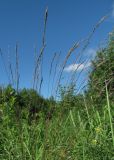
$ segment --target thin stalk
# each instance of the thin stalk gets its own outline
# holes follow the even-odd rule
[[[112,136],[113,144],[114,146],[114,136],[113,127],[112,118],[110,106],[109,96],[107,86],[107,82],[106,84],[106,92],[107,104],[109,117],[110,123],[111,132]]]

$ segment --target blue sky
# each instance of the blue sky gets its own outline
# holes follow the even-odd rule
[[[15,48],[15,44],[18,43],[19,45],[19,61],[20,83],[21,88],[25,87],[29,88],[32,87],[32,82],[34,63],[34,46],[35,46],[38,54],[41,47],[44,19],[44,13],[47,6],[48,8],[48,18],[46,34],[46,46],[44,54],[43,67],[43,83],[41,93],[45,96],[49,96],[52,88],[50,86],[48,91],[48,84],[51,86],[53,78],[49,78],[49,70],[51,61],[54,53],[57,52],[59,55],[60,51],[61,53],[60,63],[62,63],[64,58],[69,50],[75,42],[80,40],[86,37],[92,30],[95,24],[105,15],[109,14],[110,16],[96,31],[96,32],[91,40],[91,42],[85,52],[82,60],[87,58],[93,54],[94,54],[99,45],[108,37],[108,33],[112,31],[114,24],[114,0],[65,0],[56,0],[58,1],[50,0],[1,0],[0,3],[0,47],[2,50],[6,66],[8,69],[8,56],[14,65]],[[66,66],[65,70],[63,74],[64,78],[63,82],[70,77],[72,71],[77,64],[73,65],[75,58],[79,51],[77,49],[70,58]],[[0,84],[4,84],[8,83],[7,76],[3,65],[3,61],[0,56]],[[79,88],[79,85],[84,82],[80,81],[87,76],[87,72],[82,74],[82,75],[77,84]],[[54,68],[52,71],[52,77],[53,77]],[[79,69],[81,69],[82,65]]]

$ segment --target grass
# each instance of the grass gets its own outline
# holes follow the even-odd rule
[[[16,105],[16,97],[14,96],[10,97],[10,98],[4,95],[1,103],[0,104],[0,156],[0,160],[114,160],[114,129],[113,118],[114,110],[113,112],[114,104],[110,102],[107,84],[106,85],[106,103],[102,104],[102,109],[98,110],[95,103],[88,102],[87,96],[83,95],[82,103],[81,109],[79,103],[75,106],[72,105],[73,98],[68,96],[66,100],[67,101],[59,102],[57,100],[56,109],[51,119],[46,118],[44,112],[38,113],[38,121],[36,118],[31,121],[31,124],[28,123],[29,115],[29,111],[31,102],[29,102],[27,110],[19,110],[19,101]],[[92,31],[86,39],[74,44],[70,49],[67,54],[64,60],[60,69],[59,73],[57,73],[57,68],[59,64],[60,56],[55,54],[51,62],[49,73],[49,81],[51,78],[53,68],[53,64],[57,58],[56,64],[55,65],[53,79],[51,87],[52,91],[50,92],[57,92],[59,88],[63,73],[65,67],[69,58],[74,51],[79,47],[82,42],[84,43],[81,50],[75,59],[75,63],[82,58],[82,54],[88,46],[93,35],[96,30],[99,26],[107,17],[105,16],[96,24]],[[44,28],[42,42],[42,46],[39,55],[36,56],[33,79],[33,89],[37,89],[39,84],[39,93],[40,93],[43,80],[42,73],[42,65],[44,50],[46,46],[46,40],[45,40],[47,20],[48,14],[48,10],[46,9],[44,20]],[[16,92],[18,96],[19,90],[19,68],[18,49],[18,45],[16,45],[15,66],[15,71],[16,75],[13,75],[12,65],[10,61],[10,75],[12,83],[14,82],[14,77],[16,77]],[[71,81],[73,81],[77,70],[71,75]],[[56,80],[57,74],[58,76],[56,86],[54,86]],[[17,106],[17,113],[15,117],[15,110]],[[83,68],[79,75],[81,74],[84,69]],[[8,98],[10,99],[8,101],[3,99],[7,99]],[[50,80],[48,84],[50,87]],[[92,96],[90,97],[91,101],[92,101]],[[3,54],[0,55],[3,56]]]
[[[27,160],[70,160],[68,159],[75,160],[110,160],[114,158],[114,150],[113,146],[114,140],[113,127],[111,111],[108,94],[107,87],[106,88],[107,102],[106,107],[103,107],[104,114],[100,115],[99,111],[94,108],[94,112],[90,112],[86,103],[85,113],[86,117],[82,116],[84,114],[74,108],[74,109],[68,111],[67,114],[57,112],[56,116],[55,116],[50,120],[45,120],[42,114],[40,116],[39,122],[33,122],[32,125],[28,125],[27,120],[23,119],[17,123],[8,118],[9,111],[3,118],[4,123],[0,124],[1,131],[0,132],[0,160],[21,160],[19,159]]]

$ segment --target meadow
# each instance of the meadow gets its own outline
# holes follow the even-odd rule
[[[107,17],[103,17],[94,27],[87,38],[75,43],[69,50],[64,60],[58,73],[56,73],[59,59],[59,56],[54,55],[50,64],[49,77],[51,77],[52,69],[54,70],[54,76],[52,78],[56,85],[54,87],[54,93],[47,99],[40,94],[43,81],[42,76],[42,65],[44,49],[46,48],[46,29],[48,13],[46,9],[44,21],[44,30],[42,40],[42,47],[39,54],[36,57],[33,78],[33,86],[29,89],[19,89],[19,72],[18,49],[18,45],[16,45],[15,62],[16,66],[15,77],[11,63],[9,66],[10,77],[11,83],[5,86],[6,87],[0,86],[0,160],[113,160],[114,158],[114,32],[111,33],[105,45],[97,51],[96,56],[91,63],[91,71],[89,74],[89,78],[86,89],[81,88],[84,92],[77,92],[76,87],[75,75],[77,70],[74,71],[67,86],[61,83],[63,73],[69,58],[75,50],[79,48],[83,42],[82,50],[79,53],[75,60],[75,62],[80,59],[85,50],[88,46],[96,30]],[[53,68],[53,63],[57,56],[55,68]],[[1,58],[3,58],[2,50],[1,52],[0,50]],[[81,72],[86,69],[84,67]],[[58,75],[56,80],[56,74]],[[84,64],[86,66],[85,61]]]

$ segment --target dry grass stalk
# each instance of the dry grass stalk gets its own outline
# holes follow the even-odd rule
[[[44,19],[44,28],[42,41],[42,45],[39,56],[38,56],[36,61],[34,73],[33,78],[33,89],[35,89],[35,84],[37,87],[37,84],[39,80],[39,72],[41,72],[41,78],[42,76],[42,71],[43,57],[44,50],[46,46],[45,40],[46,30],[47,21],[48,13],[48,9],[46,9]],[[41,68],[39,67],[40,65],[41,67]],[[38,69],[40,68],[40,70]]]
[[[97,23],[93,28],[92,32],[88,35],[87,39],[85,39],[85,43],[86,42],[79,54],[78,54],[74,63],[74,66],[77,62],[79,58],[79,62],[77,63],[80,63],[83,57],[82,57],[84,52],[87,48],[90,43],[90,41],[98,27],[108,18],[108,15],[104,16],[103,16]],[[73,74],[75,74],[78,68],[77,68]],[[73,75],[72,75],[73,77],[75,76]]]
[[[14,85],[14,77],[13,73],[12,64],[10,59],[10,55],[9,46],[8,49],[8,56],[9,68],[9,72],[11,76],[11,85]]]
[[[51,96],[53,92],[54,82],[56,77],[57,71],[57,67],[58,67],[61,54],[61,52],[60,52],[57,57],[57,58],[55,66],[53,78],[52,83],[52,85]]]
[[[39,95],[41,93],[41,89],[43,82],[43,77],[41,77],[40,85],[39,90]]]
[[[52,70],[54,61],[57,55],[57,53],[54,53],[51,63],[49,72],[49,76],[48,87],[48,92],[49,94],[50,81]]]
[[[72,49],[71,47],[67,54],[62,66],[60,73],[60,74],[57,85],[56,93],[57,95],[58,88],[60,84],[61,79],[62,77],[63,71],[69,58],[73,52],[75,50],[79,47],[81,42],[77,42],[73,45]]]
[[[81,64],[84,64],[85,65],[83,69],[81,71],[76,81],[78,80],[81,74],[84,70],[86,66],[87,62],[87,60],[85,64],[85,62],[81,62],[81,61],[83,58],[83,54],[84,52],[87,48],[90,42],[90,41],[94,34],[97,29],[101,24],[102,23],[109,17],[107,16],[103,16],[105,17],[102,17],[94,27],[92,31],[89,35],[84,41],[85,43],[83,47],[77,56],[75,62],[73,63],[74,65],[77,64],[77,60],[79,64],[75,71],[73,73],[71,77],[71,78],[70,82],[71,80],[70,84],[71,83],[75,80],[75,76],[77,72],[79,67],[80,67]],[[68,85],[69,77],[67,80],[67,84],[65,85]]]

